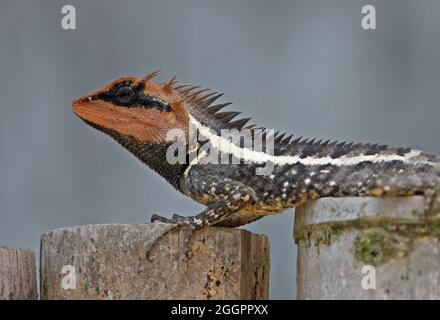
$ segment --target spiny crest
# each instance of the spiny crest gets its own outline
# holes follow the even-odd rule
[[[241,113],[239,112],[231,111],[221,112],[222,109],[232,104],[230,102],[214,104],[223,94],[217,92],[200,86],[180,85],[174,87],[174,89],[185,102],[200,113],[204,115],[205,118],[208,118],[217,124],[219,128],[239,129],[243,129],[250,119],[251,118],[234,119]]]
[[[258,130],[262,131],[263,137],[264,139],[270,130],[263,127],[256,128],[255,124],[247,125],[251,118],[246,118],[236,119],[237,116],[241,114],[241,112],[231,111],[221,111],[226,107],[232,104],[231,102],[221,103],[215,103],[223,94],[207,88],[185,84],[175,85],[178,83],[175,76],[168,83],[161,83],[165,91],[174,90],[182,99],[185,102],[218,125],[219,129],[243,129]],[[275,143],[288,145],[288,144],[292,143],[293,134],[286,137],[286,133],[276,132],[273,137]],[[148,75],[146,78],[151,79],[155,77],[158,72],[154,72],[152,75]],[[302,141],[302,137],[296,141]]]
[[[210,122],[215,124],[218,127],[212,129],[249,129],[253,131],[258,130],[262,132],[263,138],[267,138],[271,131],[275,143],[279,145],[291,146],[300,145],[304,147],[315,147],[344,148],[351,149],[359,147],[378,148],[388,147],[386,145],[354,143],[333,141],[327,140],[325,141],[305,138],[302,136],[294,139],[294,134],[286,136],[286,133],[274,132],[266,127],[258,127],[254,124],[248,124],[251,118],[234,119],[242,112],[230,111],[221,111],[233,103],[229,102],[223,103],[215,103],[223,94],[201,86],[194,86],[186,84],[179,84],[174,75],[169,81],[161,84],[165,92],[174,92],[188,105],[195,110]],[[148,81],[153,79],[159,74],[160,70],[157,70],[146,76],[143,81]]]
[[[143,82],[147,82],[153,79],[159,74],[161,70],[159,69],[157,70],[156,70],[145,76],[142,80]]]

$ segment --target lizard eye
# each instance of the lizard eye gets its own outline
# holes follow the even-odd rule
[[[116,90],[115,95],[116,99],[120,104],[127,105],[131,104],[133,102],[136,95],[136,93],[134,89],[130,86],[126,85],[127,86],[122,86]]]

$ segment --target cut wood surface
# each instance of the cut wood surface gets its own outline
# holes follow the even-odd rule
[[[268,298],[269,274],[269,244],[266,236],[254,234],[244,230],[225,228],[208,228],[195,234],[192,240],[193,257],[189,260],[183,252],[182,233],[187,230],[172,231],[160,240],[154,248],[149,259],[146,258],[146,249],[168,225],[156,224],[126,225],[122,224],[108,225],[90,225],[53,230],[43,234],[41,241],[41,299],[264,299]]]
[[[38,295],[37,290],[36,273],[35,254],[30,250],[0,247],[0,299],[4,300],[27,299],[37,299]]]
[[[299,299],[440,299],[440,215],[425,215],[426,201],[422,196],[404,197],[376,198],[371,197],[343,198],[323,198],[300,207],[296,211],[294,234],[295,239],[298,244],[298,253],[297,282]]]

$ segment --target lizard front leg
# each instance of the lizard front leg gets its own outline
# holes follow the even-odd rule
[[[191,231],[185,240],[186,253],[187,257],[191,257],[190,240],[193,232],[215,224],[227,218],[232,214],[237,212],[249,204],[252,204],[255,200],[255,193],[253,189],[237,181],[227,178],[208,175],[205,175],[202,182],[197,179],[190,180],[192,181],[186,184],[187,190],[185,191],[195,198],[201,198],[210,199],[207,208],[198,215],[186,217],[174,214],[172,218],[168,219],[154,214],[151,219],[152,222],[158,221],[165,223],[175,224],[175,226],[161,234],[153,243],[147,251],[148,257],[154,245],[165,235],[171,231],[182,227],[187,228]]]

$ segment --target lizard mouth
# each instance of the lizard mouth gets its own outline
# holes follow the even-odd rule
[[[72,110],[74,113],[78,115],[78,113],[81,108],[82,107],[88,103],[92,102],[95,98],[96,100],[96,96],[97,95],[91,94],[84,96],[77,99],[72,102]]]
[[[90,125],[91,123],[97,127],[112,130],[124,135],[128,135],[133,136],[143,141],[157,140],[159,134],[164,130],[170,128],[162,128],[159,124],[158,118],[162,112],[153,110],[148,111],[140,108],[128,108],[116,106],[108,102],[96,98],[92,95],[83,97],[72,102],[72,111],[80,118]]]
[[[84,120],[91,121],[96,120],[100,118],[105,118],[109,116],[108,108],[103,108],[103,106],[96,102],[90,97],[84,97],[77,100],[73,101],[72,106],[72,111],[79,117]]]
[[[96,117],[99,113],[100,113],[96,107],[95,107],[93,102],[94,100],[93,96],[84,96],[72,102],[72,109],[73,113],[79,117],[84,120],[90,121],[90,118],[94,113]]]

